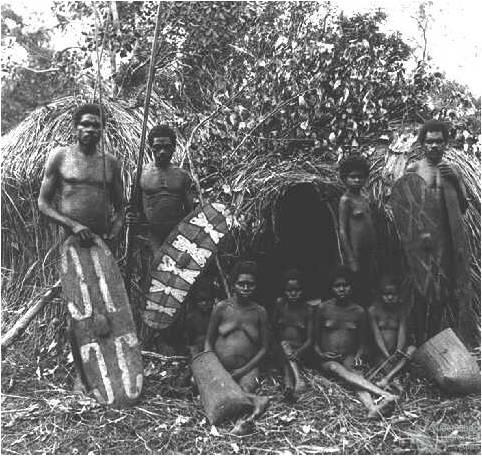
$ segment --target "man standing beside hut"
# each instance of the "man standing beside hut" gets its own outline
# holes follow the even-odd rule
[[[97,147],[101,137],[102,125],[106,123],[103,108],[96,104],[83,104],[74,112],[73,123],[77,139],[76,145],[55,148],[50,154],[46,162],[38,202],[39,211],[65,229],[66,233],[78,236],[80,242],[87,246],[91,244],[95,234],[107,240],[113,240],[121,232],[123,221],[123,188],[118,160],[109,153],[102,154]],[[80,379],[82,372],[80,357],[75,338],[70,327],[69,334],[71,340],[73,357],[78,371],[74,389],[79,390],[83,388]]]
[[[441,330],[445,319],[448,324],[454,324],[467,342],[469,329],[467,326],[468,322],[469,293],[462,292],[462,288],[468,289],[469,285],[468,264],[468,251],[464,233],[463,216],[468,206],[466,192],[461,172],[455,164],[449,163],[443,159],[448,143],[448,128],[446,124],[437,120],[429,120],[420,128],[418,139],[424,153],[424,157],[408,166],[407,172],[413,172],[419,175],[425,181],[429,193],[438,203],[438,220],[433,220],[439,238],[437,257],[439,262],[440,288],[436,296],[419,296],[415,303],[414,315],[417,344],[421,344]],[[456,300],[457,309],[451,309],[451,303]]]
[[[173,129],[166,125],[159,125],[152,128],[148,136],[148,143],[153,153],[154,161],[143,168],[140,179],[141,199],[138,203],[139,208],[130,208],[127,213],[126,220],[128,224],[136,225],[147,232],[149,247],[149,255],[148,265],[144,264],[140,287],[145,292],[149,289],[151,281],[150,272],[151,267],[159,261],[160,248],[169,234],[193,208],[192,178],[185,170],[173,165],[171,161],[176,147],[176,134]],[[142,337],[145,347],[156,345],[158,350],[162,351],[171,350],[164,345],[167,340],[175,345],[181,344],[181,334],[174,325],[162,331],[154,331],[144,326]],[[159,344],[153,341],[159,337]],[[143,272],[147,269],[148,273]]]

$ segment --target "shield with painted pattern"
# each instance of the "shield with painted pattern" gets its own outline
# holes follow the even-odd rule
[[[175,319],[189,291],[199,275],[205,269],[218,247],[221,240],[229,231],[232,221],[231,216],[224,205],[217,203],[206,203],[192,212],[179,223],[169,235],[155,255],[156,260],[152,267],[150,288],[146,298],[146,308],[142,315],[144,321],[150,328],[162,329],[171,325]]]
[[[99,403],[119,408],[134,404],[140,396],[143,382],[143,368],[141,352],[131,309],[121,274],[112,253],[101,239],[96,235],[93,245],[89,247],[81,247],[77,236],[71,236],[63,243],[61,276],[62,290],[72,320],[74,358],[86,385]]]

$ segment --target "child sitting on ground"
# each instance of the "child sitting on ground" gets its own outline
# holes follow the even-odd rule
[[[285,395],[289,397],[306,391],[306,385],[299,371],[299,364],[303,355],[310,346],[310,331],[312,330],[313,312],[312,307],[308,305],[303,296],[303,292],[300,272],[294,268],[285,272],[284,277],[284,291],[283,296],[277,298],[276,303],[274,323],[277,340],[281,346],[284,380]]]
[[[386,375],[383,379],[377,382],[378,386],[383,387],[387,386],[391,379],[405,364],[415,350],[414,346],[406,346],[407,310],[400,298],[398,284],[394,277],[386,275],[380,280],[380,295],[368,309],[368,318],[372,333],[375,346],[374,361],[379,366],[384,366],[381,370]],[[395,378],[392,382],[396,388],[400,390],[401,386]]]
[[[267,353],[268,343],[268,321],[265,309],[253,300],[253,295],[256,289],[257,269],[255,262],[243,261],[235,265],[232,275],[234,295],[231,297],[218,303],[211,314],[205,344],[205,351],[214,351],[221,363],[234,379],[253,401],[255,405],[255,414],[259,416],[268,404],[268,398],[262,398],[252,394],[258,385],[259,369],[260,362]]]
[[[369,176],[369,162],[360,155],[351,155],[342,161],[340,165],[340,177],[346,187],[346,191],[342,196],[339,203],[339,233],[343,256],[350,269],[357,274],[357,280],[361,293],[362,305],[368,305],[369,295],[375,275],[376,234],[373,222],[368,198],[363,194],[363,188]]]
[[[375,418],[390,403],[396,400],[396,396],[382,389],[369,381],[355,370],[361,366],[361,355],[364,350],[364,342],[366,335],[366,315],[364,309],[353,301],[351,296],[352,288],[352,272],[347,266],[341,266],[336,269],[331,282],[331,289],[334,297],[326,301],[319,303],[315,316],[313,336],[314,340],[314,349],[321,362],[320,366],[323,371],[334,375],[342,379],[355,388],[360,399],[368,409],[368,418]],[[379,396],[383,400],[377,407],[369,393]]]

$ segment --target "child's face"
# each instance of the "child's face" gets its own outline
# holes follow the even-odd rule
[[[199,310],[200,311],[204,313],[210,312],[212,308],[212,300],[210,299],[206,296],[200,296],[198,302],[197,300],[196,305]]]
[[[288,279],[285,286],[284,293],[286,298],[290,303],[294,303],[298,302],[301,298],[302,294],[302,290],[301,285],[298,280],[294,279]]]
[[[340,277],[335,279],[332,285],[332,291],[334,295],[338,300],[343,301],[351,295],[352,287],[351,283],[343,277]]]
[[[388,285],[384,285],[381,289],[381,299],[384,305],[389,306],[391,306],[397,303],[399,299],[398,291],[397,287],[393,284],[386,284]]]
[[[361,171],[357,170],[353,170],[346,175],[345,181],[348,188],[354,190],[360,190],[364,185],[367,179],[367,176]]]
[[[241,273],[237,278],[234,284],[234,289],[237,296],[245,300],[251,298],[255,290],[256,286],[256,281],[255,276],[251,274]]]

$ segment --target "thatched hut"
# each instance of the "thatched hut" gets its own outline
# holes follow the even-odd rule
[[[295,151],[290,156],[256,154],[238,161],[236,156],[231,157],[236,164],[224,178],[226,183],[214,197],[232,206],[237,223],[232,242],[221,255],[222,264],[229,270],[233,258],[244,255],[255,257],[260,263],[262,274],[260,297],[266,302],[271,302],[277,290],[281,271],[284,267],[297,266],[305,273],[308,295],[313,297],[326,292],[330,268],[340,259],[337,219],[338,200],[343,190],[338,178],[337,160],[331,156],[310,154]],[[36,111],[3,139],[2,176],[2,248],[3,322],[4,328],[22,312],[26,301],[36,290],[55,283],[59,238],[56,229],[40,217],[36,202],[45,159],[51,148],[72,142],[72,112],[83,101],[73,97],[66,97]],[[419,152],[414,144],[416,125],[391,143],[374,145],[369,151],[372,170],[369,184],[379,237],[380,267],[404,274],[404,265],[398,238],[386,203],[393,182],[402,175],[408,161],[416,157]],[[139,147],[142,124],[142,113],[121,103],[108,100],[104,103],[108,116],[105,132],[105,149],[121,159],[125,189],[130,188]],[[480,315],[480,158],[452,149],[446,155],[463,169],[470,199],[466,222],[471,248],[472,284],[475,300],[471,307]],[[47,323],[50,316],[60,314],[59,308],[50,307],[46,314],[37,319]],[[161,118],[168,123],[174,116],[167,105]],[[180,137],[179,153],[183,155],[185,144]],[[52,336],[54,329],[47,325],[47,330]],[[44,337],[45,327],[37,336]]]

